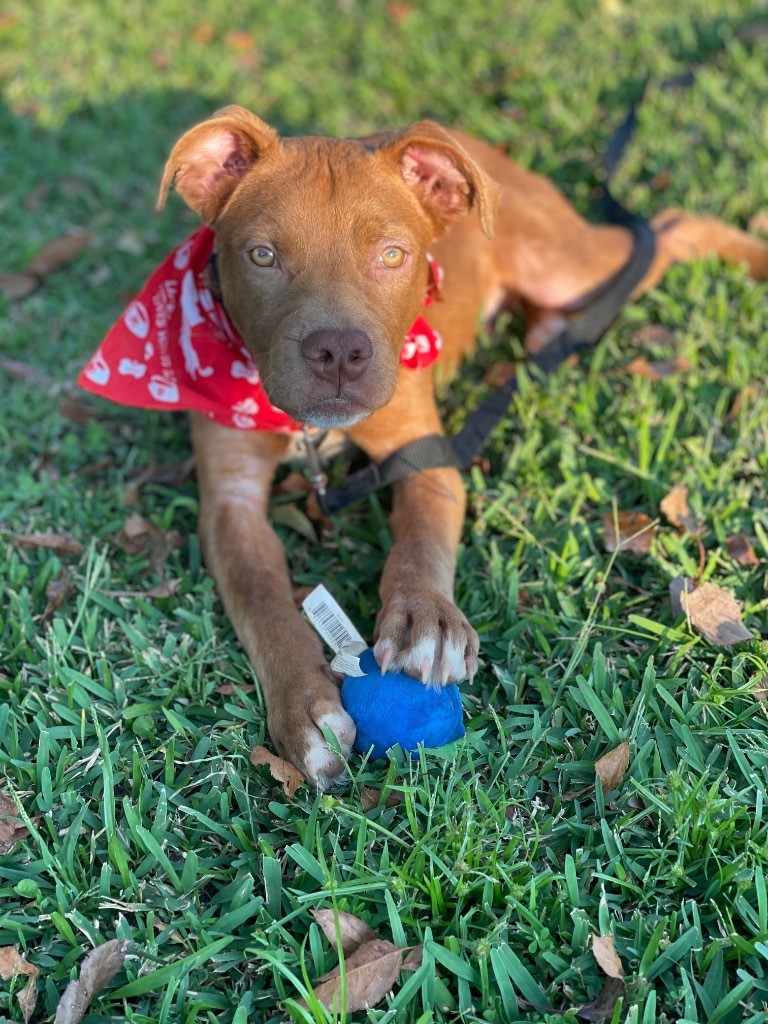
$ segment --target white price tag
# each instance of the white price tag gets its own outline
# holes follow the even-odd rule
[[[323,585],[318,585],[303,601],[302,606],[308,618],[315,629],[337,655],[344,649],[354,644],[362,645],[363,649],[367,646],[363,638],[345,613]]]

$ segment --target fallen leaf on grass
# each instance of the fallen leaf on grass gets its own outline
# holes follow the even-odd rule
[[[45,621],[55,612],[60,610],[67,596],[73,588],[72,582],[66,571],[63,570],[57,578],[50,580],[46,588],[47,605],[43,617]]]
[[[423,961],[423,945],[419,945],[411,948],[406,957],[405,961],[402,963],[401,970],[406,971],[416,971],[421,965]]]
[[[608,552],[623,550],[639,556],[647,554],[650,549],[655,532],[655,526],[653,521],[646,513],[621,511],[616,514],[610,513],[603,514],[601,518],[603,526],[605,547]]]
[[[11,299],[21,299],[35,291],[43,282],[48,275],[75,259],[92,240],[92,236],[87,231],[78,230],[55,239],[45,245],[29,263],[20,271],[0,272],[0,292]]]
[[[609,978],[598,996],[590,1002],[582,1005],[576,1009],[576,1013],[579,1018],[592,1022],[598,1022],[612,1017],[617,1001],[626,995],[626,985],[622,978]]]
[[[79,229],[54,239],[43,247],[24,269],[25,272],[31,273],[42,279],[63,266],[73,261],[92,241],[92,235],[83,229]]]
[[[116,543],[131,556],[146,552],[149,557],[149,570],[159,577],[163,575],[166,561],[171,549],[182,547],[185,541],[176,530],[164,531],[137,513],[131,513],[124,522],[122,529],[115,539]]]
[[[22,272],[2,271],[0,275],[0,293],[10,300],[15,301],[21,300],[36,291],[41,283],[40,279],[34,275]]]
[[[70,395],[62,398],[57,409],[62,416],[71,422],[78,425],[82,425],[97,417],[96,412],[76,395]]]
[[[756,700],[761,703],[768,703],[768,677],[762,673],[757,673],[749,680],[753,685],[753,694]]]
[[[379,938],[376,932],[367,924],[359,918],[351,914],[341,911],[335,912],[330,909],[312,911],[315,920],[333,946],[336,947],[340,938],[343,952],[348,955],[365,943]]]
[[[493,364],[486,372],[483,377],[483,382],[491,387],[500,388],[507,384],[516,375],[519,364],[513,361],[502,361]]]
[[[9,852],[17,842],[28,835],[28,829],[19,816],[18,809],[14,801],[9,797],[0,792],[0,855]]]
[[[692,593],[696,587],[695,581],[689,577],[680,575],[672,579],[669,584],[669,593],[672,612],[675,619],[679,618],[683,613],[682,595]]]
[[[674,347],[676,340],[674,335],[670,329],[660,324],[647,324],[637,330],[632,335],[632,342],[635,346],[648,348],[655,346]]]
[[[37,367],[19,360],[0,357],[0,368],[14,378],[20,380],[28,381],[39,384],[50,384],[49,378]],[[0,283],[0,292],[3,286]]]
[[[0,947],[0,978],[7,981],[16,975],[21,974],[28,977],[28,981],[24,988],[16,995],[24,1017],[25,1024],[27,1024],[32,1016],[37,999],[36,981],[38,969],[23,958],[15,947]]]
[[[57,1008],[54,1024],[80,1024],[94,996],[110,982],[122,967],[132,943],[128,940],[111,940],[95,948],[86,956],[82,964],[79,978],[70,982]]]
[[[345,960],[344,968],[346,987],[346,1004],[344,1008],[348,1013],[376,1006],[390,991],[402,967],[402,951],[391,942],[377,938],[361,945]],[[314,995],[328,1008],[340,1010],[341,968],[338,966],[317,981],[313,986]]]
[[[687,360],[681,357],[677,357],[667,360],[649,362],[642,357],[636,357],[624,369],[633,376],[638,376],[656,382],[676,374],[689,372],[692,368],[692,364]]]
[[[299,471],[290,471],[275,487],[275,492],[282,495],[307,495],[312,489],[312,485],[307,476],[303,473]]]
[[[290,798],[306,780],[304,775],[291,763],[273,754],[262,746],[257,746],[251,750],[250,760],[253,765],[267,765],[273,778],[277,781],[283,783],[283,788],[286,796]]]
[[[728,538],[726,542],[727,550],[733,559],[743,565],[759,565],[759,559],[755,553],[748,537],[741,532]]]
[[[364,812],[371,810],[380,804],[382,792],[377,789],[363,785],[360,791],[361,804]],[[393,807],[399,805],[403,800],[403,794],[398,791],[391,791],[385,801],[385,807]]]
[[[214,692],[221,695],[232,695],[239,692],[250,692],[255,691],[256,688],[254,684],[246,683],[240,683],[236,685],[230,682],[228,682],[214,688]]]
[[[614,748],[595,762],[595,773],[601,780],[604,795],[610,793],[620,785],[626,773],[629,763],[629,744],[625,741],[618,746]]]
[[[693,536],[698,536],[702,530],[702,526],[696,520],[690,510],[688,503],[688,488],[684,485],[677,485],[660,501],[660,510],[671,524],[676,527],[684,530]]]
[[[688,614],[691,623],[707,639],[714,644],[727,647],[754,638],[754,634],[741,621],[741,606],[726,590],[712,583],[706,583],[689,593],[681,594],[682,609]]]
[[[613,937],[593,935],[592,948],[595,959],[602,970],[609,978],[622,978],[624,974],[623,966],[615,948]]]
[[[755,384],[750,384],[741,389],[736,396],[730,409],[726,416],[726,421],[730,422],[737,417],[742,410],[742,408],[746,408],[757,400],[760,396],[760,390]]]
[[[272,505],[270,509],[270,518],[273,522],[290,529],[301,535],[311,543],[317,543],[317,533],[308,515],[292,503]]]
[[[11,535],[14,542],[24,547],[49,549],[58,554],[66,554],[81,555],[85,549],[81,543],[68,534],[38,534],[15,534]]]

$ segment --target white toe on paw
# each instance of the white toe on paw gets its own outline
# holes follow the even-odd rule
[[[327,790],[343,783],[346,777],[344,763],[334,751],[330,749],[322,734],[323,728],[327,728],[335,735],[344,758],[348,758],[355,736],[356,728],[350,716],[343,711],[335,711],[321,715],[317,721],[318,730],[311,736],[305,757],[303,769],[308,778],[321,790]]]

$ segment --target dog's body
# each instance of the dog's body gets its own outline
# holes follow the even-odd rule
[[[442,363],[451,371],[472,349],[479,322],[513,300],[527,313],[527,349],[539,350],[629,257],[633,240],[625,227],[587,225],[549,182],[519,168],[491,146],[427,123],[361,140],[279,139],[273,130],[242,108],[230,107],[187,133],[175,146],[166,169],[160,201],[173,183],[185,201],[216,231],[222,295],[229,316],[256,360],[270,400],[299,422],[342,429],[376,462],[405,444],[441,430],[430,369],[413,372],[397,364],[403,337],[423,306],[430,250],[445,271],[444,300],[430,307],[429,320],[443,338]],[[333,784],[344,768],[323,739],[322,728],[331,728],[345,753],[354,739],[354,726],[340,704],[339,691],[315,634],[295,609],[282,548],[267,519],[270,483],[290,441],[284,434],[232,430],[193,413],[192,430],[201,498],[200,531],[208,566],[265,694],[270,734],[278,750],[322,788]],[[457,470],[445,468],[416,473],[395,486],[392,521],[394,544],[383,571],[375,650],[378,663],[439,684],[471,677],[476,667],[478,637],[452,600],[455,557],[464,515],[464,490]],[[753,276],[768,277],[768,247],[723,223],[670,211],[654,219],[657,253],[638,293],[657,282],[673,262],[711,253],[747,263]]]

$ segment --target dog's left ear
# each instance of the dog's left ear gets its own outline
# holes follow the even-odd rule
[[[392,155],[397,161],[404,181],[411,188],[440,234],[476,206],[485,235],[491,237],[500,195],[499,187],[471,158],[463,148],[440,126],[430,121],[421,121],[399,132],[381,145],[381,151]]]

